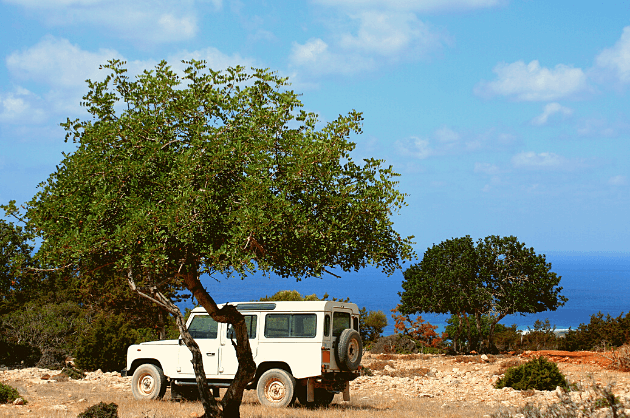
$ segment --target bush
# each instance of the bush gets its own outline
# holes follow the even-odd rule
[[[624,316],[622,312],[616,319],[608,314],[605,316],[600,312],[597,314],[592,314],[589,324],[580,324],[576,330],[570,330],[565,336],[560,345],[560,349],[572,351],[577,350],[591,350],[599,348],[618,347],[626,343],[630,342],[630,312]]]
[[[558,368],[556,363],[552,362],[541,356],[519,366],[509,368],[506,372],[503,378],[498,380],[495,387],[499,389],[505,387],[511,387],[517,390],[526,390],[530,389],[543,390],[554,390],[559,386],[568,390],[568,384],[565,377]]]
[[[70,355],[75,344],[79,330],[84,328],[85,321],[84,317],[85,311],[75,302],[48,303],[42,304],[36,301],[27,303],[20,309],[2,316],[1,321],[7,343],[14,344],[27,345],[31,354],[39,352],[41,356],[37,362],[37,367],[50,368],[61,368],[66,357]]]
[[[0,383],[0,404],[12,403],[15,399],[20,398],[19,392],[14,388],[8,385]],[[26,400],[22,398],[25,404]]]
[[[126,352],[129,345],[146,340],[147,334],[143,330],[136,330],[131,325],[122,315],[116,315],[100,313],[92,322],[79,339],[76,351],[76,363],[80,368],[88,370],[118,371],[125,367],[126,360]]]
[[[107,404],[103,402],[100,403],[92,406],[87,409],[83,412],[78,415],[77,418],[118,418],[118,408],[117,404],[113,403]]]

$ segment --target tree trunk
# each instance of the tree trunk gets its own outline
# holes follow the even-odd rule
[[[503,315],[499,315],[495,320],[491,321],[489,329],[488,342],[488,347],[490,352],[494,354],[494,353],[498,353],[498,349],[496,347],[494,343],[494,332],[496,324],[507,315],[503,314]]]
[[[253,358],[249,342],[247,329],[243,315],[233,305],[227,305],[220,309],[202,285],[197,274],[184,274],[185,285],[197,300],[215,321],[232,324],[236,337],[236,343],[233,342],[238,362],[238,367],[235,377],[221,401],[222,411],[209,410],[204,407],[206,417],[240,418],[240,407],[244,390],[248,383],[255,377],[256,365]],[[203,372],[202,358],[197,346],[198,358],[193,354],[193,360],[199,390],[208,393],[207,385],[201,384],[200,379],[205,383],[205,374],[198,375],[197,362]]]
[[[477,311],[475,314],[475,320],[476,326],[478,333],[477,350],[475,351],[479,352],[481,351],[483,342],[482,333],[481,320],[481,316]]]
[[[459,311],[456,315],[457,315],[458,321],[458,325],[456,329],[456,335],[454,341],[454,351],[457,353],[461,352],[461,348],[460,337],[462,333],[463,327],[463,320],[462,315]]]
[[[227,305],[220,309],[202,286],[197,274],[186,274],[182,275],[186,286],[197,300],[206,310],[211,317],[218,322],[229,323],[233,326],[237,341],[234,345],[239,365],[235,377],[219,405],[210,394],[203,365],[203,358],[198,345],[187,330],[184,319],[179,309],[170,299],[165,296],[154,286],[147,289],[141,289],[136,286],[131,268],[128,272],[128,281],[131,289],[140,295],[163,307],[173,314],[180,332],[182,339],[192,354],[192,361],[193,367],[202,405],[204,409],[204,418],[240,418],[240,407],[245,386],[255,377],[256,367],[249,342],[247,329],[243,315],[233,305]]]

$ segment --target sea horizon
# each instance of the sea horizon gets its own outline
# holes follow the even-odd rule
[[[547,261],[552,264],[552,271],[561,276],[562,295],[568,297],[568,302],[557,310],[525,315],[516,314],[508,316],[499,322],[508,326],[516,324],[518,329],[523,330],[533,326],[536,320],[548,320],[557,330],[575,329],[581,324],[590,322],[591,315],[601,312],[616,317],[629,311],[630,288],[630,252],[594,251],[585,252],[567,251],[537,252],[546,255]],[[296,290],[303,295],[315,294],[320,298],[327,294],[332,298],[343,299],[348,298],[359,306],[375,311],[381,310],[387,315],[388,323],[383,335],[394,334],[391,312],[401,300],[397,292],[402,292],[403,273],[401,269],[389,276],[370,266],[356,272],[344,272],[338,269],[331,270],[341,278],[327,274],[320,278],[308,278],[298,281],[260,273],[254,274],[244,279],[202,276],[202,283],[217,303],[249,301],[272,295],[281,290]],[[443,331],[450,315],[420,314],[424,320],[438,327],[437,331]],[[180,308],[192,307],[192,303],[188,301],[179,304]],[[403,265],[404,270],[414,263],[408,262]]]

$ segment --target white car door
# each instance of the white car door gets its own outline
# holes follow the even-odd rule
[[[217,376],[219,353],[219,324],[206,314],[201,314],[194,316],[188,328],[188,330],[199,346],[203,359],[204,370],[208,378]],[[194,370],[192,364],[192,352],[181,342],[179,351],[178,368],[178,372],[185,377],[194,377]]]
[[[238,367],[238,363],[236,355],[236,351],[232,343],[232,338],[236,344],[236,340],[231,325],[226,326],[226,332],[222,332],[220,338],[220,346],[219,369],[218,369],[220,377],[231,377],[235,376]],[[253,358],[255,359],[258,351],[258,327],[259,319],[258,314],[251,313],[244,315],[249,337],[249,341],[252,351]]]

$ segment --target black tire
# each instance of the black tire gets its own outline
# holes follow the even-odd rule
[[[295,398],[295,394],[296,382],[292,375],[286,371],[281,369],[270,369],[261,375],[257,384],[257,396],[260,402],[264,406],[268,406],[281,408],[287,406],[293,402]]]
[[[321,388],[315,388],[314,395],[314,402],[307,402],[307,391],[306,386],[299,386],[297,389],[297,398],[300,404],[307,407],[322,407],[330,405],[334,398],[335,393],[326,390]]]
[[[335,355],[338,367],[342,370],[347,371],[352,371],[357,370],[361,362],[363,350],[363,344],[360,335],[356,330],[350,329],[345,329],[339,336],[335,351]]]
[[[132,393],[135,399],[142,400],[148,400],[159,399],[163,397],[166,391],[167,384],[166,379],[161,368],[152,364],[143,364],[134,371],[131,384],[132,386]]]

